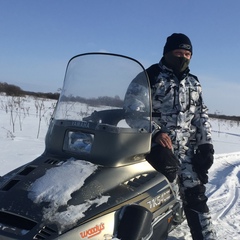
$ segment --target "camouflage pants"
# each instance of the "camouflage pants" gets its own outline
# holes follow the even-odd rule
[[[179,190],[182,201],[184,210],[188,224],[189,225],[193,240],[215,240],[217,239],[215,231],[212,225],[210,213],[207,204],[208,197],[205,194],[206,188],[199,179],[197,174],[194,170],[192,165],[191,160],[188,156],[184,156],[180,157],[181,165],[178,176],[179,178]]]

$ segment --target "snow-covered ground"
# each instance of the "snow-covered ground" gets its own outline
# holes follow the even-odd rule
[[[240,186],[239,182],[240,176],[240,129],[239,122],[212,119],[211,120],[213,132],[213,137],[215,149],[215,161],[213,166],[210,170],[209,177],[209,182],[207,185],[207,195],[210,197],[208,203],[212,214],[213,222],[217,232],[218,239],[236,240],[240,239]],[[29,97],[22,99],[3,96],[0,96],[0,144],[1,148],[0,161],[0,176],[15,168],[28,162],[34,159],[44,151],[44,140],[48,125],[49,119],[53,111],[55,101],[45,100]],[[179,227],[170,233],[169,240],[179,239],[184,240],[192,240],[185,220]]]

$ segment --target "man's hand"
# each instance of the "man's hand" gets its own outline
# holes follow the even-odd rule
[[[205,171],[209,170],[213,163],[214,159],[214,149],[212,144],[201,144],[203,145],[199,145],[197,150],[194,156],[192,161],[194,166],[196,170],[201,170]]]
[[[161,145],[161,146],[166,147],[170,149],[172,149],[172,143],[170,138],[167,133],[158,133],[156,137],[155,138],[155,142]]]
[[[214,160],[214,149],[212,144],[202,144],[204,145],[199,145],[197,150],[192,160],[192,163],[195,171],[198,175],[199,178],[205,185],[208,181],[208,171],[212,165]]]

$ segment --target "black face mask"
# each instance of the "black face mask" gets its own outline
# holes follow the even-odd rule
[[[179,57],[175,56],[171,53],[167,53],[164,57],[167,68],[168,67],[173,70],[173,71],[178,77],[187,69],[190,62],[190,59],[188,59],[184,57]]]

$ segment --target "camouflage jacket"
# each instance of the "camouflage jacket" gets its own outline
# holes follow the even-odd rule
[[[155,64],[148,68],[147,71],[150,81],[151,89],[153,119],[153,126],[159,126],[160,131],[154,127],[154,134],[158,131],[167,132],[171,138],[173,143],[174,149],[178,151],[178,155],[184,154],[185,155],[188,150],[190,156],[192,155],[194,150],[199,145],[207,143],[212,143],[211,132],[211,127],[207,113],[208,109],[203,103],[202,94],[202,89],[197,77],[189,73],[189,69],[186,70],[179,82],[178,78],[173,73],[171,69],[168,69],[160,60],[160,64]],[[132,92],[131,89],[134,88],[143,91],[142,87],[137,87],[137,82],[136,78],[131,85],[130,85],[125,99],[128,99],[127,95]],[[144,102],[144,100],[140,101],[137,102]]]

